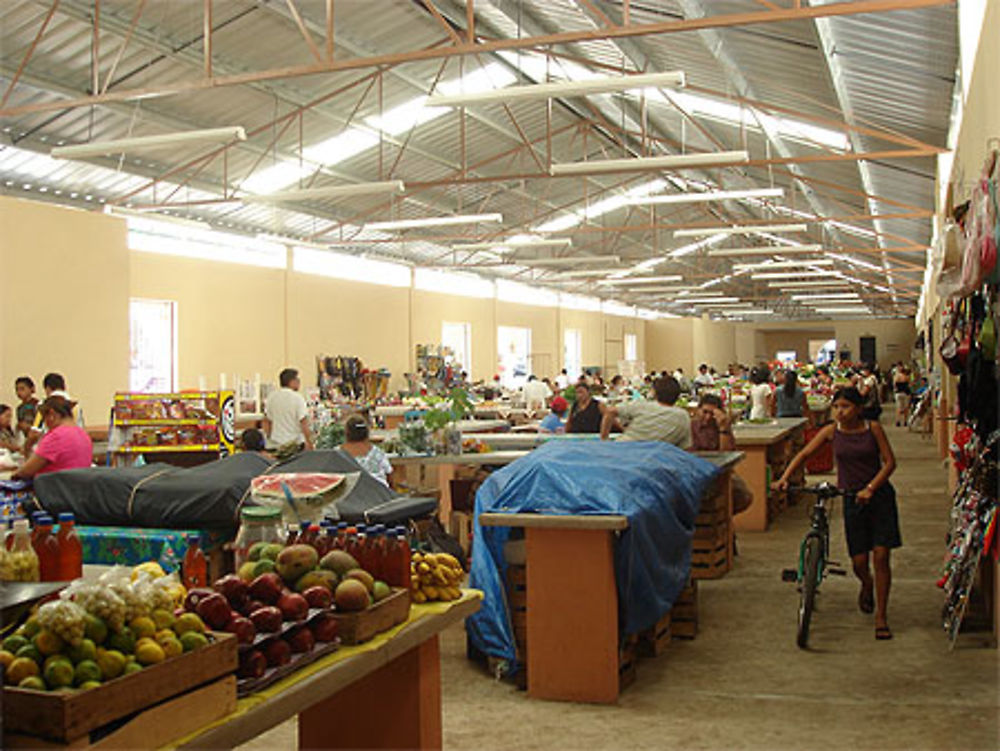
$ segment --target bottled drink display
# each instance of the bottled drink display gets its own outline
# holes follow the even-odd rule
[[[8,538],[10,545],[9,551],[5,549],[0,556],[0,580],[7,581],[36,582],[40,580],[40,570],[39,559],[32,546],[28,520],[20,518],[14,521],[12,534]]]
[[[46,582],[59,581],[59,567],[60,553],[57,539],[52,533],[53,520],[49,515],[37,516],[35,532],[32,537],[32,546],[38,558],[40,575],[40,581]]]
[[[59,552],[58,581],[70,581],[82,577],[83,573],[83,557],[82,544],[75,528],[74,514],[65,512],[59,514],[59,528],[56,538]]]
[[[189,535],[187,539],[188,547],[184,557],[182,566],[183,582],[188,589],[207,586],[208,580],[207,561],[200,545],[200,539],[198,535]]]

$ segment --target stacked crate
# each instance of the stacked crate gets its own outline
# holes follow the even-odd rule
[[[731,473],[727,471],[719,479],[713,489],[704,495],[701,504],[700,511],[695,520],[695,529],[692,545],[691,576],[696,579],[714,579],[725,575],[732,567],[732,552],[731,539],[733,534],[731,512],[731,483],[729,479]]]
[[[697,634],[698,621],[697,594],[697,581],[692,579],[676,599],[670,614],[671,618],[670,630],[672,638],[693,639]]]

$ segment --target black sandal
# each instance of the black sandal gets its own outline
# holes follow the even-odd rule
[[[858,597],[858,606],[861,613],[870,614],[874,612],[874,592],[870,591],[866,593],[863,588]]]
[[[887,626],[879,626],[875,628],[875,640],[891,640],[893,637],[892,633],[889,627]]]

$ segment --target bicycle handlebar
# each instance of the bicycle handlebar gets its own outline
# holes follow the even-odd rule
[[[814,486],[789,486],[788,492],[793,493],[810,494],[821,498],[828,499],[839,497],[844,498],[853,497],[857,493],[854,491],[849,491],[840,489],[830,483],[824,482]]]

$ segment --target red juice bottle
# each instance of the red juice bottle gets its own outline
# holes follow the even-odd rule
[[[39,560],[40,581],[46,582],[59,581],[59,549],[57,539],[52,533],[53,520],[50,516],[44,515],[36,518],[36,528],[33,536],[32,545]]]
[[[364,540],[363,535],[359,533],[358,527],[347,527],[346,533],[345,551],[361,564],[359,558],[360,552],[360,548]],[[358,526],[363,528],[363,524]]]
[[[318,551],[320,533],[321,527],[317,524],[309,524],[299,539],[298,544],[309,545]]]
[[[405,528],[397,527],[395,531],[395,541],[388,554],[390,563],[389,562],[390,578],[385,579],[387,583],[395,587],[410,588],[411,578],[411,552]]]
[[[371,574],[374,579],[379,580],[384,578],[382,575],[385,537],[384,536],[384,525],[376,525],[370,530],[367,541],[367,564],[364,568]]]
[[[65,512],[59,514],[59,529],[56,538],[59,549],[59,581],[70,581],[83,577],[82,543],[75,529],[75,519],[72,513]]]
[[[341,522],[337,524],[336,533],[336,537],[334,541],[334,549],[345,550],[346,547],[347,531],[348,526],[346,522]]]
[[[207,560],[200,546],[200,536],[192,534],[187,537],[188,546],[182,563],[183,583],[188,589],[207,586]]]
[[[292,525],[288,525],[287,530],[285,543],[286,547],[297,543],[299,535],[299,531],[296,527]]]

